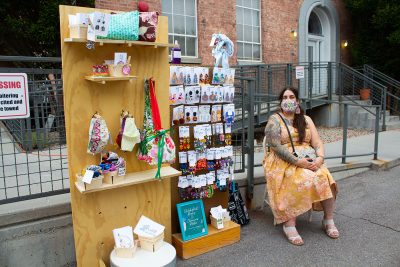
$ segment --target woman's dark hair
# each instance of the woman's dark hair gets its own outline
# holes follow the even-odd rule
[[[306,121],[304,115],[304,111],[299,104],[300,112],[300,114],[294,114],[294,118],[293,125],[297,130],[299,134],[299,142],[301,143],[303,142],[305,137]],[[299,100],[298,94],[298,90],[295,88],[291,87],[287,87],[283,89],[279,95],[280,106],[283,100],[283,97],[284,93],[288,90],[292,92],[295,96],[297,101]]]

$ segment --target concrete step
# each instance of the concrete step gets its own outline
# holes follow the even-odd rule
[[[400,129],[400,121],[393,121],[391,122],[387,122],[386,125],[386,130],[391,130]]]

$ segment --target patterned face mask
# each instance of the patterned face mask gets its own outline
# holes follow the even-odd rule
[[[295,112],[298,105],[296,100],[288,99],[284,99],[281,103],[281,107],[284,112],[294,113]]]

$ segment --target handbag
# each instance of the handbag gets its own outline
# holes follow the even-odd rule
[[[145,97],[144,120],[143,119],[144,127],[141,136],[141,140],[138,153],[138,159],[146,162],[150,165],[158,165],[157,172],[155,178],[160,178],[161,163],[169,163],[171,164],[175,162],[175,145],[171,137],[168,133],[169,131],[162,128],[160,114],[155,93],[155,82],[153,79],[145,80]]]
[[[155,42],[156,40],[156,30],[158,23],[158,12],[140,12],[139,15],[139,41]]]
[[[299,154],[296,152],[294,146],[290,131],[286,122],[282,116],[278,113],[277,113],[278,115],[284,123],[288,133],[292,148],[293,152],[292,153],[295,157],[302,158],[308,158],[312,160],[313,160],[316,158],[316,154],[314,149],[310,149],[305,152],[304,150],[303,153]]]
[[[246,207],[239,190],[238,189],[238,185],[235,181],[231,181],[229,189],[228,210],[231,216],[231,220],[241,225],[245,225],[249,223],[250,221],[249,215]]]
[[[138,40],[139,26],[139,11],[130,11],[132,12],[127,12],[115,14],[110,15],[110,21],[108,33],[106,37],[98,36],[96,37],[99,39],[125,40],[129,40],[133,41]]]

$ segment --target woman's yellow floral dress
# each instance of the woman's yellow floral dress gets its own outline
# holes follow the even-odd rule
[[[323,164],[316,172],[306,169],[298,167],[293,164],[292,148],[287,130],[281,118],[276,113],[270,117],[265,130],[267,140],[272,149],[266,156],[264,160],[264,167],[267,185],[267,189],[270,206],[275,218],[277,224],[282,223],[287,221],[304,213],[312,208],[315,210],[323,210],[320,201],[322,201],[336,196],[337,189],[336,184],[328,169]],[[306,135],[303,143],[299,144],[297,131],[286,119],[293,140],[295,149],[300,159],[306,155],[315,156],[315,150],[310,146],[311,136],[310,128],[306,127]]]

